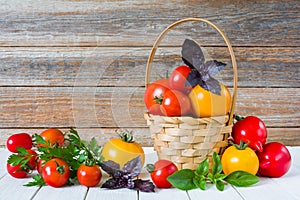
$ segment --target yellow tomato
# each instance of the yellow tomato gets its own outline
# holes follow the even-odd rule
[[[139,156],[140,156],[142,162],[142,166],[144,165],[145,157],[145,155],[143,149],[139,143],[133,141],[132,135],[128,136],[129,132],[125,132],[121,135],[121,138],[114,138],[110,140],[104,145],[102,150],[102,154],[104,161],[112,160],[113,161],[119,164],[121,168],[129,161]],[[126,136],[122,135],[124,134],[128,134]]]
[[[221,89],[221,95],[218,95],[206,90],[199,85],[195,86],[189,94],[189,98],[190,98],[194,113],[196,117],[206,117],[219,116],[226,115],[229,111],[231,103],[231,96],[229,91],[227,87],[224,85],[220,83]]]
[[[224,174],[228,175],[233,172],[236,171],[240,170],[248,172],[254,175],[258,172],[259,166],[259,160],[256,154],[251,148],[247,147],[244,149],[239,149],[234,146],[229,146],[225,151],[222,156],[221,161]]]

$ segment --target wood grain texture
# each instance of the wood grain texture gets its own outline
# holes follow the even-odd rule
[[[298,0],[248,2],[232,0],[218,1],[209,1],[205,0],[195,1],[174,0],[162,2],[158,0],[106,1],[19,1],[4,1],[0,15],[5,17],[0,22],[0,46],[7,46],[112,46],[151,46],[160,32],[170,24],[182,18],[191,17],[200,17],[208,19],[218,24],[228,35],[234,46],[299,46],[299,12],[300,6]],[[201,24],[197,27],[179,27],[166,42],[167,45],[178,45],[177,36],[181,34],[199,34],[208,44],[220,46],[221,38],[205,24]]]
[[[0,48],[0,52],[2,56],[0,63],[1,68],[0,71],[0,86],[95,86],[99,87],[106,86],[127,86],[140,87],[144,86],[146,63],[150,52],[150,48],[101,47],[93,48],[84,47],[80,48],[57,48],[35,48]],[[284,47],[263,48],[259,47],[248,48],[244,47],[237,47],[234,49],[238,67],[239,87],[300,87],[300,62],[295,58],[300,57],[300,47],[294,47],[290,48]],[[156,80],[159,76],[164,76],[167,71],[171,72],[174,68],[183,63],[180,57],[181,47],[175,48],[165,48],[163,47],[158,49],[151,73],[151,80]],[[231,62],[227,48],[215,47],[205,47],[204,50],[208,56],[207,59],[216,59],[224,62],[228,64],[222,71],[218,77],[226,86],[232,86],[233,79],[231,66]]]
[[[134,130],[138,141],[145,146],[152,146],[152,141],[143,114],[145,110],[143,99],[145,72],[146,63],[151,47],[158,36],[168,25],[180,19],[188,17],[200,17],[210,20],[220,26],[227,35],[233,45],[238,67],[238,95],[236,112],[243,115],[257,115],[265,121],[269,131],[268,141],[280,141],[287,145],[300,145],[299,133],[300,129],[300,75],[300,39],[299,35],[300,25],[300,4],[298,0],[249,1],[228,0],[216,1],[199,1],[171,0],[162,2],[157,0],[103,1],[89,0],[49,1],[18,0],[14,1],[0,0],[0,83],[0,146],[5,144],[6,138],[14,132],[25,131],[33,134],[49,127],[56,127],[67,131],[69,127],[74,127],[82,131],[82,137],[87,140],[94,136],[102,144],[114,135],[115,128],[128,128]],[[232,87],[232,73],[229,54],[221,37],[210,27],[202,23],[186,23],[168,33],[157,52],[151,73],[152,82],[181,63],[180,47],[186,37],[196,40],[205,50],[208,57],[229,63],[217,78],[227,86]]]

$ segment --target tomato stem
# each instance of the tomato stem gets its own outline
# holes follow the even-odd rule
[[[61,167],[57,161],[55,161],[56,165],[57,165],[56,170],[59,174],[64,174],[65,172],[65,166],[61,165]]]
[[[236,148],[239,150],[245,150],[248,146],[250,143],[250,141],[247,142],[249,143],[246,143],[242,140],[240,140],[240,144],[239,145],[234,143],[231,141],[230,142],[234,147],[235,145],[235,149]]]
[[[128,143],[132,143],[134,142],[134,138],[132,132],[134,131],[130,131],[126,130],[122,131],[121,132],[117,130],[116,132],[120,137],[122,140],[123,141]]]
[[[163,101],[163,96],[162,95],[159,97],[155,96],[153,100],[155,103],[161,105]]]

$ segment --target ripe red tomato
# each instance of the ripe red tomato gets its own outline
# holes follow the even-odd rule
[[[269,143],[264,145],[263,147],[263,151],[261,152],[256,152],[259,159],[259,169],[258,173],[263,176],[272,177],[280,177],[287,173],[291,165],[291,157],[290,153],[286,147],[282,144],[277,142],[271,142]]]
[[[50,146],[56,145],[61,146],[63,145],[64,141],[64,137],[63,133],[60,130],[53,128],[49,129],[48,129],[42,132],[40,135],[46,142],[49,142]],[[41,144],[38,146],[46,146],[42,144]]]
[[[261,152],[263,151],[263,145],[265,144],[267,136],[267,130],[265,125],[262,120],[257,117],[253,116],[249,116],[245,118],[244,118],[233,125],[232,132],[232,136],[235,144],[240,144],[241,139],[242,140],[246,143],[250,142],[249,147],[255,150],[257,150]]]
[[[42,171],[42,176],[46,184],[53,187],[60,187],[66,184],[69,178],[70,172],[69,166],[64,160],[57,158],[53,158],[45,163],[43,168]]]
[[[154,169],[151,173],[151,178],[155,185],[159,188],[169,188],[172,186],[167,179],[168,177],[169,176],[178,170],[177,166],[172,162],[168,160],[158,160],[154,165]]]
[[[37,153],[33,150],[29,149],[25,150],[30,154],[25,157],[30,158],[27,163],[28,167],[32,170],[35,170],[37,166]]]
[[[192,110],[191,107],[191,103],[188,96],[183,93],[179,91],[173,90],[169,90],[165,92],[161,106],[162,113],[167,116],[171,116],[169,117],[176,116],[184,116],[190,114],[191,114]]]
[[[77,172],[77,176],[79,183],[85,186],[90,187],[96,186],[100,181],[102,176],[102,173],[98,165],[88,166],[84,164],[83,164],[78,168]]]
[[[14,134],[10,136],[7,140],[6,144],[7,148],[10,152],[17,153],[17,147],[22,147],[26,149],[31,149],[32,147],[32,139],[30,135],[26,133],[17,133],[19,134]]]
[[[179,90],[180,91],[187,94],[188,93],[191,91],[192,87],[188,82],[187,84],[187,80],[186,80],[191,70],[191,68],[187,66],[180,66],[173,70],[173,71],[169,79],[169,84],[171,89]]]
[[[150,114],[161,115],[162,115],[159,103],[154,99],[158,98],[162,98],[164,95],[166,91],[170,89],[169,84],[169,80],[167,79],[159,79],[150,84],[147,88],[144,94],[144,101],[147,109]]]
[[[19,178],[24,178],[26,177],[28,173],[26,169],[25,171],[24,169],[20,167],[20,164],[15,166],[11,165],[13,164],[7,163],[7,171],[12,177]]]
[[[42,170],[46,162],[45,160],[39,159],[37,162],[37,170],[39,174],[42,174]]]

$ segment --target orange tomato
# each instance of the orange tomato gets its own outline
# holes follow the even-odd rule
[[[54,128],[49,128],[51,129],[48,129],[42,132],[40,135],[44,140],[50,144],[50,146],[56,145],[57,144],[58,146],[62,146],[64,142],[64,137],[63,133],[59,130]],[[46,146],[42,144],[41,144],[38,146]]]
[[[226,115],[229,111],[231,103],[231,96],[229,91],[227,87],[224,85],[220,83],[221,89],[221,95],[218,95],[206,90],[199,85],[195,86],[189,94],[189,98],[190,98],[194,114],[197,117],[209,117]]]
[[[121,138],[114,138],[110,140],[103,146],[101,155],[102,154],[104,161],[112,160],[113,161],[119,164],[121,168],[129,161],[139,156],[140,156],[142,164],[142,166],[144,165],[145,157],[145,155],[143,149],[139,143],[133,141],[133,139],[131,135],[123,136],[130,133],[129,132],[125,132],[121,134]]]
[[[238,149],[234,146],[229,146],[225,151],[222,156],[221,161],[223,169],[224,174],[228,175],[233,172],[236,171],[240,170],[248,172],[254,175],[258,172],[259,166],[259,160],[256,154],[251,148],[247,147],[244,149]]]

